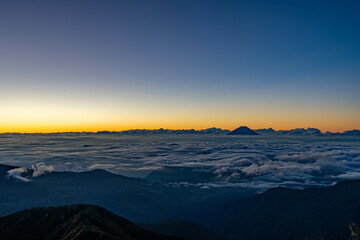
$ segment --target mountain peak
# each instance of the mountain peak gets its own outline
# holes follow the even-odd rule
[[[240,127],[228,133],[227,135],[259,135],[258,133],[252,130],[246,126],[240,126]]]
[[[155,240],[159,239],[164,240],[178,240],[183,239],[173,236],[167,236],[151,232],[140,227],[126,219],[116,215],[101,207],[93,205],[77,204],[79,205],[70,205],[58,207],[50,207],[36,208],[25,210],[0,218],[0,236],[6,239],[50,239],[75,240],[86,239],[90,240],[94,239],[125,240],[139,240],[144,239]]]

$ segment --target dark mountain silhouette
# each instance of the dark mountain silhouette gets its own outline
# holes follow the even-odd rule
[[[13,240],[23,240],[28,239],[45,240],[101,240],[103,239],[112,240],[181,240],[182,238],[174,236],[169,236],[163,235],[146,230],[140,227],[126,219],[110,212],[103,208],[93,205],[67,205],[69,206],[37,208],[22,211],[11,215],[0,218],[0,239]]]
[[[162,169],[153,171],[149,175],[145,177],[145,179],[151,182],[186,182],[198,183],[203,182],[209,182],[214,181],[217,177],[219,180],[219,175],[212,173],[214,172],[210,172],[192,171],[194,170],[189,168],[173,167],[163,167]]]
[[[156,129],[136,129],[121,131],[109,131],[87,132],[63,132],[41,133],[18,133],[14,132],[10,133],[0,133],[0,136],[78,136],[111,135],[131,135],[138,136],[161,135],[223,135],[227,134],[228,135],[230,131],[226,129],[217,128],[213,127],[213,128],[204,129],[200,130],[190,129],[162,129],[164,128]],[[339,132],[328,132],[322,133],[319,129],[313,128],[298,128],[287,130],[275,130],[271,128],[258,129],[253,130],[260,135],[284,135],[307,136],[349,136],[356,137],[360,136],[360,130],[358,129],[348,130],[341,133]]]
[[[309,239],[349,239],[349,223],[360,223],[360,180],[346,181],[327,188],[314,188],[303,190],[293,190],[285,188],[275,188],[254,196],[250,190],[242,188],[200,188],[191,186],[183,187],[168,185],[161,174],[156,176],[150,181],[116,175],[101,170],[79,173],[65,172],[42,175],[36,178],[31,178],[31,170],[21,176],[29,178],[31,182],[22,182],[12,178],[5,177],[8,170],[14,167],[0,165],[0,197],[0,215],[8,214],[27,208],[38,206],[54,206],[81,203],[100,205],[120,215],[138,222],[156,222],[163,219],[176,217],[198,223],[216,233],[229,239],[265,239]],[[200,233],[204,234],[200,239],[211,239],[211,234],[198,225],[187,222],[169,221],[148,225],[151,230],[166,233],[172,233],[183,232],[181,236],[185,237],[186,229],[191,229],[192,235],[187,235],[193,239]]]
[[[256,132],[261,134],[264,135],[274,134],[279,135],[285,135],[304,136],[324,136],[320,130],[316,128],[309,128],[305,129],[303,128],[299,128],[287,130],[281,130],[275,131],[274,129],[270,128],[266,129],[259,129],[255,130]]]
[[[321,189],[317,188],[302,190],[293,190],[285,188],[279,188],[271,189],[261,194],[234,202],[218,210],[213,217],[209,217],[208,227],[213,230],[226,237],[239,240],[244,239],[250,240],[261,239],[273,239],[312,240],[324,239],[329,240],[348,239],[350,234],[348,225],[353,222],[357,223],[360,222],[360,180],[341,182],[331,187]]]
[[[132,178],[114,174],[103,170],[95,170],[87,172],[54,172],[34,178],[32,176],[34,170],[30,170],[20,176],[27,178],[32,181],[27,182],[23,182],[13,178],[8,178],[8,171],[16,168],[10,166],[0,165],[0,217],[9,214],[28,208],[47,206],[52,206],[67,205],[79,203],[98,205],[103,207],[115,213],[137,222],[154,222],[171,217],[179,218],[197,222],[206,217],[210,210],[216,209],[219,205],[227,203],[242,196],[249,196],[255,193],[255,189],[237,188],[212,188],[208,189],[195,186],[180,187],[167,184],[166,175],[159,174],[148,181],[144,179]],[[196,175],[189,174],[189,178]]]
[[[153,232],[169,235],[174,235],[182,237],[188,240],[223,240],[225,239],[214,232],[204,227],[199,224],[193,222],[180,219],[172,218],[173,219],[168,219],[155,223],[139,223],[138,225]]]
[[[229,135],[259,135],[258,133],[252,130],[246,126],[242,126],[226,134]]]

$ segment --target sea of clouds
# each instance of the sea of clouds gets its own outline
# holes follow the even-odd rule
[[[118,174],[135,177],[144,177],[154,171],[161,171],[165,168],[185,168],[195,172],[201,172],[213,174],[213,178],[193,181],[168,182],[174,186],[185,187],[191,185],[205,188],[212,187],[250,187],[262,189],[279,186],[287,186],[295,188],[305,188],[311,186],[328,186],[343,180],[360,178],[360,137],[297,137],[265,136],[240,137],[220,136],[186,136],[182,137],[156,136],[137,137],[133,136],[51,136],[8,136],[0,138],[0,163],[20,167],[8,172],[8,177],[13,177],[25,181],[30,180],[21,176],[27,172],[26,168],[34,170],[32,176],[36,177],[54,171],[73,171],[78,172],[96,169],[103,169]]]

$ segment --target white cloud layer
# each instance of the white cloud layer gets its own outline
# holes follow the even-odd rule
[[[8,171],[7,170],[7,174],[6,177],[8,178],[12,178],[18,181],[23,182],[27,182],[32,181],[27,178],[22,176],[21,175],[28,172],[29,171],[25,168],[19,167],[21,168],[15,168]]]
[[[44,162],[39,162],[41,163],[37,163],[34,165],[32,165],[33,172],[32,176],[35,177],[37,177],[46,173],[50,173],[54,170],[53,166],[46,166]]]
[[[201,187],[217,187],[221,186],[265,188],[279,186],[288,186],[302,188],[310,186],[322,186],[331,185],[342,180],[360,178],[360,138],[318,137],[271,137],[259,136],[255,137],[231,138],[225,136],[213,137],[129,137],[119,136],[55,137],[33,136],[28,138],[17,139],[13,138],[0,139],[0,143],[4,150],[0,152],[0,163],[28,167],[33,165],[34,177],[53,171],[73,171],[77,172],[98,169],[103,169],[118,174],[130,176],[143,177],[155,170],[160,170],[165,167],[171,167],[188,168],[195,172],[212,173],[215,178],[202,181],[197,179],[197,182],[186,181],[181,185],[196,184]],[[15,170],[10,176],[21,177]]]

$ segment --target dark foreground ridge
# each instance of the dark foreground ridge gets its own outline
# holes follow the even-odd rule
[[[13,240],[20,240],[35,239],[40,240],[44,239],[49,240],[91,240],[95,239],[100,240],[104,239],[111,240],[119,239],[124,240],[181,240],[182,238],[174,236],[169,236],[163,235],[146,230],[140,227],[126,219],[110,212],[103,208],[93,205],[67,205],[69,206],[36,208],[21,211],[11,215],[0,218],[0,239]]]
[[[217,240],[220,236],[230,240],[305,240],[327,240],[350,239],[349,223],[360,223],[360,180],[343,181],[333,186],[324,188],[310,188],[303,190],[296,190],[280,187],[255,195],[249,189],[237,188],[200,188],[192,186],[180,187],[165,184],[173,179],[167,179],[160,174],[153,176],[148,180],[124,177],[101,170],[80,173],[64,172],[55,172],[31,178],[31,170],[21,176],[32,180],[27,182],[7,177],[7,171],[15,167],[0,165],[0,215],[10,214],[23,209],[38,206],[51,206],[68,205],[80,202],[104,207],[115,213],[137,222],[147,223],[139,225],[149,230],[162,234],[172,234],[191,240]],[[83,210],[70,207],[60,207],[58,208],[37,208],[20,212],[0,219],[0,239],[45,239],[31,235],[45,233],[53,239],[78,239],[82,238],[66,238],[55,234],[66,233],[71,237],[76,233],[86,235],[83,239],[90,239],[86,234],[109,238],[119,231],[129,234],[145,231],[137,227],[121,228],[129,221],[98,207]],[[181,170],[181,173],[189,178],[200,177]],[[155,238],[133,238],[122,239],[153,239]],[[177,172],[169,171],[171,175]]]
[[[225,238],[210,230],[204,227],[199,224],[193,222],[175,218],[166,219],[155,223],[139,223],[139,226],[154,232],[163,234],[168,235],[175,235],[184,237],[187,240],[226,240]]]
[[[246,126],[242,126],[228,133],[227,135],[259,135],[258,133],[252,130]]]
[[[349,223],[360,223],[360,180],[353,180],[351,181],[344,181],[327,188],[311,188],[304,190],[294,190],[282,187],[271,189],[261,194],[248,198],[241,199],[225,206],[217,210],[213,217],[208,217],[210,223],[206,226],[219,234],[233,240],[281,240],[285,239],[300,240],[332,240],[349,239],[350,232],[349,227]]]

